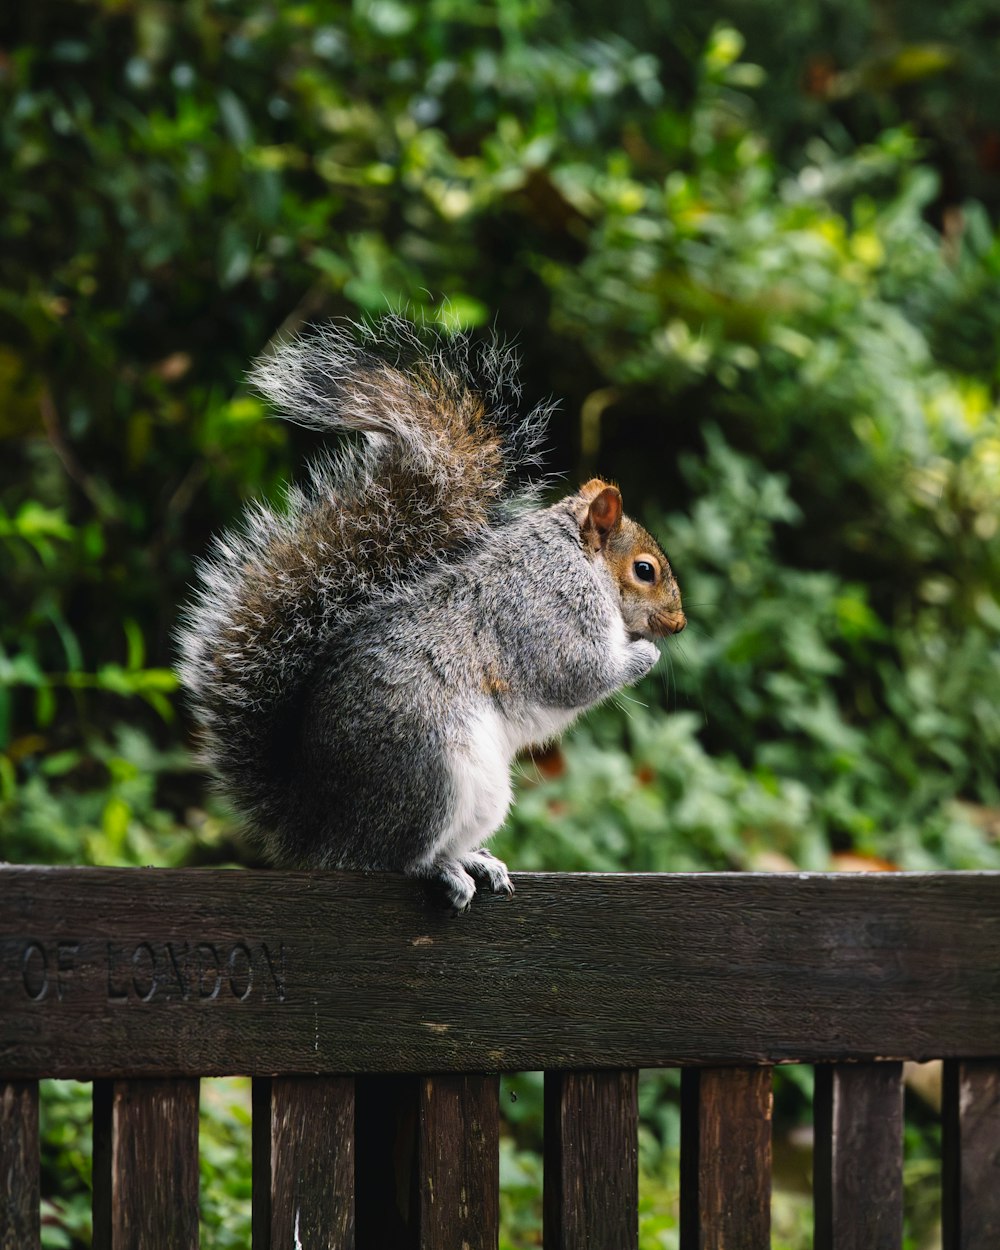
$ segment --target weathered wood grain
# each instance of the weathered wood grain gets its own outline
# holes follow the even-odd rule
[[[253,1250],[354,1250],[355,1212],[354,1140],[355,1136],[354,1080],[350,1077],[273,1077],[253,1080]]]
[[[35,1080],[0,1083],[0,1250],[38,1250],[40,1243],[40,1196],[38,1084]]]
[[[497,1250],[499,1235],[499,1077],[475,1074],[450,1074],[420,1079],[418,1143],[419,1250]]]
[[[544,1165],[544,1250],[633,1250],[638,1244],[638,1138],[637,1071],[602,1070],[581,1072],[548,1072],[545,1078]]]
[[[391,1075],[357,1077],[357,1250],[496,1250],[499,1234],[499,1079],[496,1075],[448,1074],[429,1077]]]
[[[103,1080],[94,1082],[93,1173],[93,1245],[96,1250],[195,1250],[199,1245],[198,1080],[181,1078],[170,1080]]]
[[[1000,1034],[1000,874],[737,875],[519,875],[515,898],[478,897],[467,916],[450,917],[419,885],[391,875],[165,870],[42,869],[0,868],[0,1071],[6,1077],[124,1075],[491,1071],[890,1058],[990,1057]]]
[[[680,1232],[682,1250],[770,1250],[770,1213],[772,1142],[771,1130],[772,1110],[771,1071],[767,1068],[690,1068],[682,1074],[682,1110]]]
[[[950,1061],[944,1065],[943,1088],[943,1250],[979,1250],[1000,1245],[1000,1058],[990,1061]]]
[[[818,1066],[815,1075],[815,1143],[814,1166],[815,1250],[900,1250],[903,1236],[903,1091],[901,1063],[890,1062]]]

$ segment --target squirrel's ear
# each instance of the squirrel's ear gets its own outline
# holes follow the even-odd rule
[[[577,495],[588,505],[594,500],[599,493],[607,488],[609,484],[600,478],[591,478],[579,488]]]
[[[615,486],[605,486],[591,500],[581,527],[582,534],[586,544],[595,552],[603,549],[611,533],[620,525],[622,514],[622,496]]]

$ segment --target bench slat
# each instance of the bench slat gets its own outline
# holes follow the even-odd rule
[[[253,1250],[353,1250],[355,1242],[354,1181],[354,1079],[349,1077],[278,1077],[253,1080]]]
[[[1000,1060],[960,1061],[945,1062],[943,1081],[943,1250],[977,1250],[981,1247],[1000,1245]]]
[[[544,1250],[630,1250],[638,1245],[638,1141],[637,1072],[631,1069],[570,1072],[549,1072],[545,1074],[544,1137]]]
[[[4,1020],[3,1074],[6,1078],[252,1075],[311,1073],[494,1071],[615,1068],[995,1056],[1000,1029],[1000,873],[872,874],[845,876],[519,874],[515,899],[479,895],[469,913],[455,920],[416,882],[386,874],[0,867],[0,1018]]]
[[[40,1244],[40,1195],[38,1085],[36,1081],[0,1082],[0,1183],[3,1187],[0,1197],[0,1250],[37,1250]]]
[[[771,1068],[688,1068],[682,1075],[681,1204],[681,1250],[725,1250],[737,1246],[742,1250],[769,1250],[772,1141],[771,1127],[772,1113]]]
[[[815,1071],[815,1126],[814,1189],[816,1250],[900,1250],[903,1234],[903,1101],[902,1064],[894,1062],[818,1066]]]
[[[195,1250],[199,1244],[198,1079],[172,1079],[102,1080],[94,1082],[93,1173],[93,1247],[97,1250]]]
[[[499,1077],[495,1075],[453,1074],[423,1078],[420,1083],[418,1149],[420,1216],[420,1250],[438,1250],[446,1246],[464,1250],[496,1250],[499,1237]]]

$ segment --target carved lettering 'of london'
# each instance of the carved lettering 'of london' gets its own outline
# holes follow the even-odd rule
[[[99,951],[88,943],[61,941],[53,944],[30,940],[23,949],[21,975],[24,992],[32,1001],[65,1001],[79,994],[92,994],[97,987],[95,979],[100,977],[100,990],[109,1003],[184,1001],[208,1003],[226,1001],[286,1001],[285,945],[281,942],[239,941],[151,941],[105,942]]]

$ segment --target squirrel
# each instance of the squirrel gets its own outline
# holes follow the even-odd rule
[[[492,892],[513,894],[507,867],[483,845],[502,824],[511,802],[510,766],[518,751],[552,739],[586,709],[644,676],[658,660],[656,640],[686,625],[677,584],[660,544],[623,512],[620,490],[597,477],[552,506],[540,507],[539,455],[552,404],[521,411],[517,358],[495,340],[476,348],[468,335],[432,330],[393,315],[374,325],[316,327],[255,364],[249,380],[287,419],[319,430],[355,432],[359,437],[313,462],[305,488],[291,487],[283,511],[253,503],[240,526],[215,538],[179,630],[179,674],[204,742],[204,756],[256,842],[281,866],[397,871],[438,883],[456,913],[468,908],[479,882]]]

